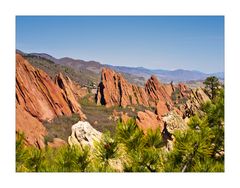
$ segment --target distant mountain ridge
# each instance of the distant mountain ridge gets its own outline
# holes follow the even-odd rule
[[[220,80],[224,80],[224,73],[222,72],[220,72],[208,74],[198,71],[192,70],[194,71],[180,69],[174,70],[173,71],[167,70],[160,70],[162,69],[153,70],[142,67],[134,67],[118,66],[106,65],[110,68],[115,70],[115,71],[128,73],[133,75],[145,77],[143,78],[148,79],[152,75],[156,75],[158,78],[160,80],[167,83],[172,81],[177,83],[179,82],[183,82],[194,81],[203,80],[208,77],[211,76],[215,76],[219,78]]]
[[[69,57],[66,57],[58,59],[48,54],[44,53],[30,53],[26,54],[29,55],[38,56],[49,60],[57,64],[63,65],[65,66],[69,66],[75,69],[82,69],[80,70],[86,69],[93,72],[99,75],[103,67],[108,67],[118,72],[122,73],[130,79],[134,79],[134,82],[139,82],[140,86],[141,85],[149,78],[153,75],[156,75],[161,82],[168,83],[172,81],[176,83],[182,82],[195,81],[204,80],[206,77],[211,76],[215,76],[219,78],[219,79],[223,81],[224,79],[224,72],[219,72],[208,74],[199,71],[191,70],[178,69],[176,70],[167,70],[157,69],[155,70],[149,69],[142,67],[132,67],[120,66],[116,66],[105,64],[101,64],[100,62],[94,61],[86,61],[78,59],[74,59]],[[23,52],[19,50],[17,50],[18,53],[27,55]]]

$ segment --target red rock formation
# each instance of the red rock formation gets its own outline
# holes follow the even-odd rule
[[[209,97],[207,96],[201,88],[196,88],[198,89],[191,89],[187,97],[188,99],[185,105],[185,113],[186,111],[189,115],[193,115],[195,114],[199,111],[202,104],[208,101],[210,101]]]
[[[71,115],[71,110],[63,96],[64,95],[60,88],[56,86],[49,76],[44,72],[42,70],[36,69],[25,60],[21,55],[17,54],[16,57],[16,94],[17,102],[27,111],[33,116],[37,118],[42,121],[45,120],[50,120],[59,115]]]
[[[141,129],[146,133],[146,132],[148,129],[157,130],[155,129],[160,128],[161,131],[163,131],[163,122],[159,116],[152,112],[148,110],[143,111],[145,112],[140,111],[137,113],[137,117],[136,122],[137,124],[140,128]]]
[[[174,99],[175,106],[178,106],[179,110],[177,111],[179,115],[181,115],[182,112],[182,114],[184,117],[188,117],[195,114],[195,113],[199,111],[202,104],[210,100],[209,98],[204,92],[201,88],[193,89],[188,88],[185,84],[181,83],[176,86],[175,85],[175,90],[179,92],[174,94],[175,101]],[[181,113],[179,113],[180,112],[181,110]]]
[[[148,105],[148,101],[147,96],[144,91],[143,88],[141,88],[135,85],[133,85],[129,83],[123,78],[121,74],[117,73],[112,70],[107,68],[103,68],[101,76],[101,81],[98,87],[97,96],[97,104],[107,105],[105,106],[108,107],[117,105],[125,107],[128,105],[134,105],[138,104],[143,105]]]
[[[55,78],[55,82],[62,90],[65,95],[64,96],[65,100],[67,101],[68,105],[70,108],[72,112],[77,113],[80,115],[80,119],[82,120],[86,119],[86,118],[85,114],[82,113],[80,104],[79,104],[74,95],[73,90],[74,89],[76,89],[74,85],[70,79],[67,76],[68,82],[60,72]]]
[[[147,82],[144,88],[128,83],[122,76],[121,74],[117,73],[110,69],[105,68],[102,70],[101,81],[98,87],[97,96],[97,103],[100,104],[105,105],[108,107],[118,105],[124,107],[128,105],[135,105],[137,104],[145,106],[157,106],[157,104],[160,100],[159,106],[161,104],[169,104],[171,107],[173,104],[171,98],[174,88],[172,84],[161,84],[155,76],[152,76]],[[166,106],[161,107],[166,109]]]
[[[174,91],[174,86],[172,82],[169,84],[164,84],[164,86],[165,90],[168,95],[168,96],[172,97],[171,96]]]
[[[74,97],[70,90],[66,89],[62,89],[55,84],[47,74],[43,71],[35,68],[26,61],[21,55],[17,54],[16,57],[16,113],[17,117],[16,122],[16,128],[17,132],[24,132],[26,139],[27,144],[36,146],[41,148],[44,144],[43,140],[43,136],[46,135],[46,130],[41,122],[45,120],[51,120],[57,116],[62,115],[66,115],[70,116],[74,112],[80,113],[82,118],[81,110]]]
[[[178,86],[178,88],[182,97],[188,97],[190,92],[190,90],[185,84],[181,83],[179,83]]]
[[[164,115],[170,111],[170,105],[169,107],[168,103],[165,102],[160,100],[157,104],[156,109],[156,114],[160,116],[160,117]]]
[[[145,106],[149,106],[148,99],[149,99],[148,96],[145,91],[144,88],[136,86],[137,85],[132,85],[134,95],[135,95],[137,103],[138,104]]]
[[[162,116],[160,116],[150,111],[146,110],[145,111],[145,112],[140,111],[138,112],[136,122],[140,129],[141,129],[146,133],[148,129],[155,130],[159,127],[167,150],[171,150],[173,147],[173,142],[174,138],[173,133],[177,130],[182,130],[187,129],[187,126],[185,122],[179,114],[174,111],[175,110],[166,113]]]
[[[66,75],[66,79],[65,79],[68,86],[70,88],[74,95],[76,99],[78,99],[82,98],[88,94],[89,92],[88,93],[88,88],[86,87],[82,87],[78,84],[74,82],[67,76]]]
[[[210,99],[203,90],[204,89],[198,88],[196,89],[192,89],[191,92],[192,90],[191,94],[197,101],[200,105],[201,104],[208,102],[206,101],[210,101]]]
[[[157,76],[151,76],[151,78],[147,81],[145,86],[145,90],[151,101],[151,106],[156,106],[158,101],[161,101],[166,103],[167,101],[171,106],[172,104],[172,102],[171,95],[173,91],[172,87],[171,85],[161,84],[156,77]]]
[[[44,141],[44,137],[47,133],[46,129],[38,119],[34,117],[29,113],[21,106],[18,104],[16,104],[16,131],[24,134],[25,142],[26,145],[31,145],[39,148],[43,148],[45,146]]]

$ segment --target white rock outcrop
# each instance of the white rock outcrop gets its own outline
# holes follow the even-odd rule
[[[87,146],[93,147],[94,141],[100,141],[102,133],[98,131],[91,126],[89,122],[85,121],[79,121],[79,122],[73,125],[72,128],[72,132],[70,137],[69,135],[68,142],[70,146],[74,145],[78,145],[82,147]]]
[[[184,130],[188,127],[187,126],[185,122],[181,117],[181,116],[176,113],[175,111],[172,111],[167,114],[167,115],[162,118],[164,120],[162,121],[166,123],[166,128],[169,133],[174,134],[172,133],[176,130]]]

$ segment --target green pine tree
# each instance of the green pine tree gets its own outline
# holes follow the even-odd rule
[[[183,172],[211,172],[216,171],[220,172],[224,171],[224,93],[222,89],[213,102],[209,102],[203,105],[202,109],[205,113],[200,117],[196,115],[190,119],[189,125],[189,129],[184,132],[177,132],[174,134],[175,138],[175,143],[173,151],[169,153],[166,159],[165,164],[165,171],[172,172],[170,171]]]
[[[213,100],[218,93],[219,89],[221,85],[218,78],[214,76],[209,76],[211,77],[207,77],[203,83],[205,84],[205,90],[212,100]]]

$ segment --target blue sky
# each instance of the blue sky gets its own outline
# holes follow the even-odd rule
[[[65,57],[70,57],[78,59],[99,61],[104,64],[139,67],[143,67],[151,69],[162,69],[173,70],[177,69],[196,70],[207,73],[224,71],[224,16],[74,16],[16,16],[16,48],[25,52],[44,52],[58,58]]]

